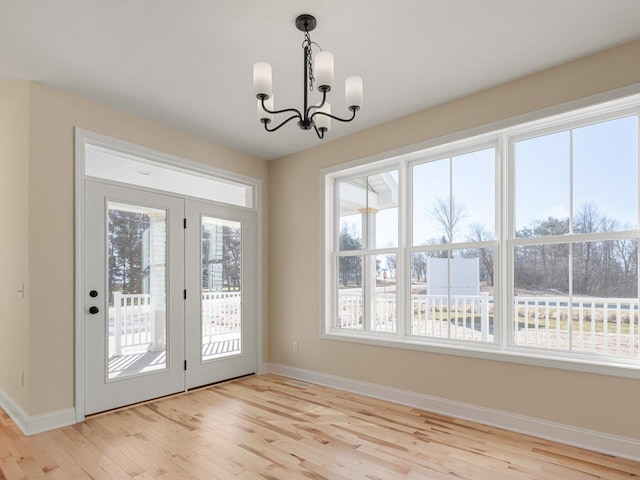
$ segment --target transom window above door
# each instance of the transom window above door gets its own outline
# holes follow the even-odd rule
[[[221,176],[214,176],[162,162],[158,162],[114,149],[112,145],[107,147],[90,143],[85,143],[85,175],[91,177],[148,188],[230,205],[249,208],[255,208],[255,197],[254,186]]]

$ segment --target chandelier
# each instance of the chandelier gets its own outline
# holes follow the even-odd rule
[[[351,122],[362,105],[363,93],[362,78],[357,76],[348,77],[345,81],[345,96],[347,108],[351,113],[350,118],[341,118],[331,114],[331,104],[325,100],[333,85],[334,75],[334,61],[333,54],[323,51],[316,42],[312,42],[309,33],[316,28],[316,18],[308,14],[304,14],[297,17],[295,23],[298,30],[304,32],[303,51],[304,77],[303,88],[304,92],[302,111],[291,107],[275,111],[272,89],[272,70],[270,64],[263,62],[254,63],[253,74],[254,93],[257,98],[257,111],[259,119],[267,131],[272,132],[277,130],[292,120],[297,119],[297,125],[304,130],[314,129],[319,138],[323,140],[325,133],[331,129],[331,119],[343,122]],[[323,97],[318,105],[308,105],[308,93],[314,89],[314,83]],[[292,114],[275,127],[270,127],[276,114],[290,113]],[[319,51],[315,55],[312,64],[312,46],[316,46]]]

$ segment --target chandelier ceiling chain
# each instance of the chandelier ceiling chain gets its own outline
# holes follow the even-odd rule
[[[319,45],[311,40],[309,32],[314,30],[317,22],[314,16],[305,13],[296,18],[296,28],[303,32],[305,37],[302,44],[304,73],[303,86],[303,106],[302,110],[291,108],[275,110],[272,89],[272,82],[271,65],[264,62],[255,63],[253,72],[254,90],[257,100],[257,111],[259,120],[268,132],[274,132],[292,120],[297,119],[297,125],[304,130],[313,129],[321,140],[330,129],[332,119],[342,122],[351,122],[362,105],[363,93],[362,78],[357,76],[348,77],[345,81],[345,96],[347,108],[351,113],[351,117],[341,118],[331,114],[331,104],[327,101],[327,95],[333,86],[334,72],[334,62],[332,53],[322,51]],[[316,105],[308,105],[308,93],[314,89],[314,83],[317,84],[317,89],[322,95],[321,101]],[[269,126],[273,121],[274,116],[283,113],[293,113],[274,128]],[[312,45],[318,46],[319,51],[312,62]]]
[[[316,45],[322,50],[317,43],[311,41],[309,33],[305,27],[305,39],[302,46],[305,51],[306,55],[306,63],[308,71],[309,85],[309,90],[313,92],[313,84],[315,80],[313,72],[312,53],[312,43]]]

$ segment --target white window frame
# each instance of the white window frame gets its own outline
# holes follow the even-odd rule
[[[586,372],[630,378],[640,378],[640,358],[623,358],[518,346],[514,344],[513,299],[513,247],[524,240],[515,238],[515,222],[513,148],[515,141],[631,115],[640,115],[640,84],[569,103],[419,144],[321,170],[322,213],[321,224],[323,239],[321,247],[321,301],[320,336],[327,339],[393,347]],[[430,337],[415,337],[410,335],[410,320],[406,306],[410,304],[410,288],[406,287],[411,252],[425,250],[425,246],[413,246],[412,229],[411,166],[427,161],[490,147],[496,147],[495,196],[495,242],[446,244],[445,249],[480,248],[485,244],[495,247],[494,272],[495,343],[468,342]],[[388,250],[397,252],[397,292],[398,297],[397,326],[395,334],[334,328],[337,314],[336,260],[339,255],[336,232],[339,227],[339,200],[336,185],[338,181],[369,175],[398,167],[399,197],[399,243],[396,249],[359,250],[358,255],[378,254]],[[626,232],[564,235],[560,238],[548,237],[535,238],[540,243],[567,243],[617,238],[640,238],[639,229]]]

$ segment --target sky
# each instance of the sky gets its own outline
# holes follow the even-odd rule
[[[601,214],[631,228],[638,228],[638,116],[630,116],[520,141],[515,143],[515,225],[517,230],[549,217],[569,218],[572,194],[574,215],[585,203],[593,203]],[[495,150],[491,148],[415,165],[413,171],[413,245],[420,245],[442,237],[444,232],[433,215],[433,208],[439,198],[448,203],[452,196],[463,211],[460,221],[454,232],[454,241],[468,241],[470,226],[475,223],[481,224],[490,235],[494,235],[495,225]],[[380,210],[377,215],[376,248],[397,247],[397,221],[398,209]],[[360,231],[360,219],[357,215],[341,219]]]

